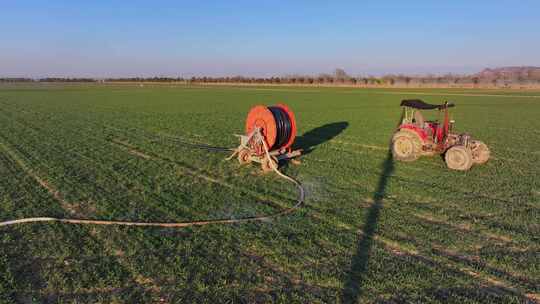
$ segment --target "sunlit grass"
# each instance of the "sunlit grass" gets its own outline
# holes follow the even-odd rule
[[[269,222],[175,230],[34,224],[0,230],[0,302],[202,302],[372,302],[524,302],[540,292],[539,224],[540,212],[540,135],[540,98],[533,92],[462,90],[408,90],[305,88],[280,87],[273,90],[241,87],[71,86],[2,87],[0,94],[0,220],[34,216],[53,216],[152,221],[180,221],[220,218],[236,218],[271,213],[295,203],[296,189],[274,175],[261,175],[257,166],[241,166],[233,161],[225,161],[226,154],[187,149],[163,138],[170,137],[212,145],[233,146],[238,144],[233,134],[243,133],[245,115],[254,104],[287,103],[296,114],[299,127],[298,148],[309,150],[299,166],[289,165],[283,171],[305,183],[307,203],[299,212]],[[416,96],[434,104],[450,100],[458,104],[453,113],[458,131],[465,131],[489,144],[494,159],[465,173],[449,171],[440,157],[423,158],[414,163],[393,163],[386,149],[400,112],[399,100]],[[69,209],[38,183],[32,174],[40,177],[61,194]],[[128,143],[128,148],[114,142]]]

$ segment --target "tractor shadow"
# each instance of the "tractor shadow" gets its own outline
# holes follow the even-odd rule
[[[385,195],[388,180],[394,170],[394,164],[391,151],[389,151],[381,167],[382,171],[378,180],[376,189],[373,195],[373,202],[367,212],[356,249],[351,264],[347,277],[345,280],[344,287],[341,298],[341,303],[357,303],[362,294],[362,289],[368,269],[368,267],[371,250],[377,230],[380,213],[383,206],[383,199]]]
[[[302,156],[310,153],[319,145],[332,139],[337,136],[342,132],[349,126],[348,122],[344,121],[340,122],[329,123],[313,129],[296,138],[294,146],[295,149],[302,149]]]

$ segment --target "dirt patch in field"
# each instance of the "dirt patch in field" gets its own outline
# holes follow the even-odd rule
[[[136,156],[147,160],[151,159],[151,156],[148,155],[142,152],[137,150],[131,149],[132,150],[127,151],[131,154]]]
[[[447,226],[460,231],[468,232],[472,230],[472,224],[468,223],[463,223],[457,224],[451,223],[446,219],[436,218],[432,215],[428,214],[414,214],[414,216],[420,219],[429,223],[442,225]]]
[[[112,139],[111,142],[115,144],[128,152],[128,153],[143,159],[148,160],[153,158],[149,155],[139,150],[134,146],[130,144],[126,141],[124,141],[117,139]]]
[[[335,143],[344,145],[348,145],[357,146],[363,148],[375,150],[384,151],[388,151],[390,147],[386,147],[373,145],[360,144],[360,143],[344,141],[340,140],[330,140],[331,143]]]
[[[508,243],[512,242],[512,238],[508,236],[502,235],[487,231],[479,231],[474,229],[472,223],[465,222],[457,224],[449,222],[449,220],[445,218],[438,218],[433,215],[429,214],[414,214],[412,215],[420,219],[429,223],[446,226],[459,231],[466,232],[473,232],[486,238],[501,242]]]

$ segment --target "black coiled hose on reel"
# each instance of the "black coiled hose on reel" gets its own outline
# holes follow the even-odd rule
[[[271,150],[278,149],[282,147],[289,141],[292,131],[292,127],[291,122],[289,116],[282,108],[278,107],[271,106],[267,108],[271,111],[271,112],[274,117],[276,123],[277,131],[277,136],[275,144],[271,148]]]

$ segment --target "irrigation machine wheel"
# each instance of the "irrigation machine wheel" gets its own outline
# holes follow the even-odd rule
[[[484,142],[476,140],[472,142],[471,147],[473,160],[475,164],[483,164],[487,162],[489,160],[490,156],[490,151],[488,147]]]
[[[450,148],[446,151],[445,157],[445,161],[449,169],[462,171],[466,171],[470,169],[474,163],[473,158],[472,151],[466,147],[462,145],[457,145]]]
[[[251,155],[250,151],[246,149],[243,149],[238,152],[238,160],[240,164],[247,164],[251,162],[251,158],[250,160]]]
[[[263,172],[268,172],[273,171],[274,165],[277,169],[278,164],[277,160],[273,159],[275,158],[270,158],[264,157],[264,158],[261,163],[261,165]]]
[[[400,130],[393,135],[392,139],[392,143],[391,147],[393,158],[400,161],[404,161],[408,162],[417,160],[420,157],[421,153],[422,142],[419,136],[415,132],[407,130]]]

